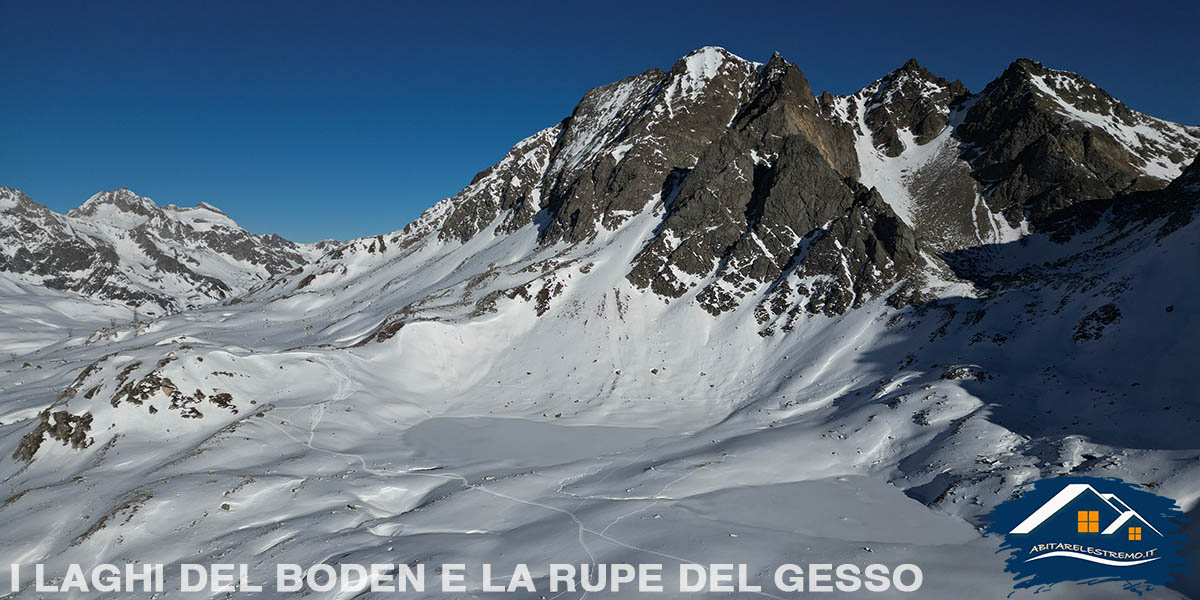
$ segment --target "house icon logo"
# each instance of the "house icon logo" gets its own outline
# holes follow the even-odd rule
[[[1129,542],[1147,541],[1147,548],[1151,540],[1143,540],[1143,535],[1156,535],[1161,538],[1163,534],[1115,494],[1098,492],[1092,485],[1084,483],[1073,483],[1066,486],[1027,518],[1011,530],[1009,534],[1028,534],[1049,521],[1062,522],[1055,516],[1064,511],[1075,516],[1075,533],[1119,537],[1126,533]],[[1069,551],[1055,551],[1029,559],[1034,560],[1056,556],[1068,557],[1117,566],[1130,566],[1161,559],[1155,556],[1117,560]]]
[[[1014,573],[1016,588],[1052,585],[1067,581],[1094,584],[1116,580],[1135,592],[1165,584],[1187,567],[1187,560],[1180,555],[1185,539],[1177,530],[1180,511],[1173,500],[1158,496],[1139,487],[1114,479],[1072,477],[1038,481],[1021,489],[1018,497],[998,506],[991,516],[986,533],[1000,535],[1003,541],[999,552],[1009,552],[1005,570]]]

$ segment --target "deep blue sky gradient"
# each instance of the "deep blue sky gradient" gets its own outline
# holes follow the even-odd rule
[[[852,92],[914,57],[934,72],[978,91],[1016,57],[1028,57],[1085,75],[1137,110],[1192,125],[1200,123],[1200,47],[1194,28],[1200,13],[1197,2],[952,2],[940,3],[742,2],[307,2],[37,2],[0,0],[0,184],[17,187],[58,212],[71,208],[97,191],[126,186],[163,204],[193,205],[203,200],[220,207],[253,232],[275,232],[299,241],[354,237],[398,229],[438,199],[455,193],[518,140],[567,116],[585,90],[652,67],[669,68],[677,58],[702,45],[721,45],[746,58],[764,62],[775,49],[802,68],[816,91]]]

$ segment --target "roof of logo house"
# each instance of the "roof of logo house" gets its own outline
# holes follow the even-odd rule
[[[1013,534],[1026,534],[1031,532],[1044,522],[1084,493],[1090,492],[1100,499],[1117,514],[1116,519],[1100,533],[1104,535],[1110,535],[1117,531],[1130,520],[1135,519],[1140,521],[1161,537],[1162,533],[1128,505],[1114,494],[1103,494],[1099,492],[1089,484],[1075,483],[1066,486],[1057,494],[1009,532]]]

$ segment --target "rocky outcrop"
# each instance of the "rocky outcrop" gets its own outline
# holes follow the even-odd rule
[[[498,218],[503,217],[497,225],[496,234],[510,233],[531,223],[534,216],[542,207],[541,193],[544,174],[549,162],[551,152],[562,131],[562,125],[545,129],[515,145],[496,165],[478,173],[467,187],[450,200],[450,209],[440,225],[440,237],[444,240],[467,241]]]
[[[79,415],[74,415],[67,411],[56,411],[52,413],[49,408],[39,414],[39,423],[35,428],[20,439],[18,446],[12,455],[13,460],[30,462],[41,447],[47,435],[52,439],[78,450],[91,445],[92,439],[89,435],[93,418],[90,412]]]

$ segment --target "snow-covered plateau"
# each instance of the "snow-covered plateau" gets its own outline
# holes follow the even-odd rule
[[[934,76],[913,61],[851,95],[814,94],[799,68],[776,55],[763,65],[703,47],[665,71],[655,69],[588,92],[569,118],[518,143],[501,161],[401,230],[338,244],[302,245],[245,232],[216,208],[161,207],[126,190],[99,196],[67,215],[55,215],[13,189],[0,192],[0,565],[41,563],[53,574],[73,563],[248,563],[253,579],[274,580],[276,564],[490,564],[505,577],[522,563],[544,584],[549,564],[643,563],[682,564],[745,563],[764,592],[707,595],[787,597],[767,586],[781,563],[919,564],[925,576],[920,592],[848,592],[847,597],[1030,598],[1036,590],[1015,591],[996,538],[981,533],[985,516],[1026,482],[1067,474],[1122,478],[1173,499],[1196,521],[1200,495],[1200,373],[1196,350],[1200,260],[1200,131],[1137,113],[1077,75],[1021,59],[980,93]],[[1122,584],[1064,585],[1041,591],[1053,598],[1129,598]],[[1200,586],[1194,578],[1143,591],[1146,598],[1195,598]],[[471,568],[465,594],[409,593],[405,597],[486,597],[479,571]],[[144,598],[148,594],[75,592],[45,597]],[[30,573],[11,598],[38,598]],[[1200,527],[1190,525],[1190,556],[1200,561]],[[390,597],[332,591],[310,593],[317,598]],[[514,592],[504,598],[549,598],[551,594]],[[168,591],[158,597],[228,597]],[[293,597],[267,589],[254,597]]]

